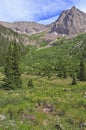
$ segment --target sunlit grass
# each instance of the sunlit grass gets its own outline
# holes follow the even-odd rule
[[[27,129],[34,130],[50,130],[55,129],[55,125],[58,124],[62,127],[63,130],[65,130],[69,127],[70,129],[79,130],[79,123],[82,121],[84,124],[86,121],[86,116],[85,118],[86,112],[86,100],[84,96],[85,91],[85,87],[86,83],[84,82],[85,83],[80,82],[78,85],[74,86],[70,85],[71,81],[71,79],[70,78],[66,79],[60,79],[57,77],[51,77],[51,79],[49,79],[45,77],[40,77],[36,76],[26,75],[23,74],[22,78],[23,80],[23,88],[21,89],[6,91],[2,89],[0,89],[0,114],[3,114],[6,118],[6,119],[2,121],[0,119],[0,129],[2,130],[6,129],[7,130],[13,130],[14,128],[20,130],[29,130]],[[27,85],[28,81],[30,77],[32,78],[34,86],[34,88],[29,88]],[[48,105],[52,106],[52,111],[47,111],[47,109]],[[3,76],[1,74],[0,78],[1,80]],[[71,122],[73,122],[73,125],[71,125]]]

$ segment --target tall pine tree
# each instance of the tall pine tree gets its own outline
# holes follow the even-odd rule
[[[80,62],[80,66],[79,75],[78,76],[80,81],[86,81],[86,77],[85,66],[83,58],[81,58]]]
[[[19,46],[15,41],[13,42],[9,45],[9,46],[5,62],[4,71],[5,75],[5,79],[4,88],[7,89],[13,89],[20,88],[22,84],[21,77],[21,75],[19,67]]]
[[[77,85],[76,79],[74,75],[73,74],[72,85]]]

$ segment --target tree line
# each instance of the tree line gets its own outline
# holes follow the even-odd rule
[[[20,59],[19,52],[19,47],[18,43],[15,42],[17,41],[13,41],[12,44],[11,42],[8,48],[8,50],[5,61],[4,70],[5,77],[3,87],[6,89],[12,89],[21,88],[22,84],[21,75],[21,71],[19,65],[19,59],[20,61],[19,57]]]
[[[19,64],[20,58],[19,49],[19,45],[20,44],[16,43],[16,41],[12,41],[14,42],[10,43],[8,49],[7,54],[5,59],[4,70],[5,77],[4,81],[3,88],[8,89],[12,89],[21,88],[22,86],[21,74],[21,70],[19,65],[20,63]],[[81,81],[86,81],[86,72],[85,65],[83,57],[81,57],[79,66],[79,70],[77,76],[76,76],[75,72],[73,73],[72,71],[72,85],[76,85],[77,83],[76,79],[79,79]],[[58,67],[57,65],[54,67],[55,71],[59,77],[67,78],[67,75],[66,68],[63,64],[63,66],[61,65]],[[52,72],[52,67],[49,65],[45,67],[42,73],[42,75],[47,76],[48,76],[49,79],[52,75],[51,70]],[[33,84],[31,80],[28,82],[28,86],[32,86],[31,85],[33,86]]]

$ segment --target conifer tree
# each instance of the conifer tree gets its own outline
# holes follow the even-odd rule
[[[28,84],[27,83],[28,87],[33,88],[34,88],[34,85],[32,79],[29,79]]]
[[[85,69],[85,65],[83,59],[83,58],[81,58],[80,65],[79,75],[78,76],[80,81],[86,81],[86,76]]]
[[[72,85],[77,85],[76,79],[74,75],[73,76]]]
[[[18,44],[15,42],[14,42],[10,44],[8,50],[5,62],[4,70],[5,76],[4,88],[7,89],[11,89],[20,88],[22,84],[21,79],[21,75],[19,67],[19,53]]]
[[[17,43],[15,41],[13,44],[13,71],[14,79],[13,79],[15,83],[14,86],[15,88],[17,86],[19,89],[21,86],[21,74],[19,66],[19,47]]]

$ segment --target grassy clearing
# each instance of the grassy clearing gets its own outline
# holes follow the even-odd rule
[[[23,81],[23,86],[25,86],[21,89],[6,91],[1,89],[0,92],[0,115],[4,115],[6,119],[2,120],[0,118],[0,130],[15,130],[13,129],[20,130],[29,130],[27,129],[34,130],[56,130],[55,125],[59,124],[62,129],[63,130],[81,130],[80,125],[81,123],[84,124],[86,123],[86,97],[85,93],[86,89],[86,82],[82,83],[77,84],[79,85],[74,86],[70,85],[71,81],[71,79],[60,79],[57,77],[51,77],[51,79],[50,79],[43,77],[43,78],[36,76],[26,75],[24,73],[22,77]],[[34,86],[34,88],[29,88],[27,85],[28,81],[30,77],[32,78]],[[0,74],[0,79],[1,81],[3,77],[4,76]],[[84,129],[86,129],[85,127],[84,125]]]
[[[72,79],[69,78],[63,79],[56,77],[57,72],[55,70],[55,66],[56,66],[60,67],[62,64],[62,68],[66,69],[67,73],[67,77],[70,77],[73,72],[77,73],[79,69],[79,62],[81,54],[84,54],[84,58],[86,62],[85,56],[86,57],[85,49],[86,34],[82,35],[81,35],[76,38],[69,40],[66,39],[60,40],[55,43],[53,43],[52,47],[41,50],[42,49],[38,50],[36,47],[32,46],[27,46],[25,50],[20,63],[20,67],[22,68],[22,73],[23,87],[20,89],[6,91],[2,89],[0,89],[0,130],[57,130],[55,126],[60,126],[62,130],[85,130],[86,128],[86,82],[81,82],[77,81],[78,85],[73,86],[71,85]],[[0,67],[0,80],[0,84],[2,83],[4,78],[3,71],[3,67]],[[33,82],[34,88],[32,88],[27,85],[30,78],[31,78]],[[44,74],[49,74],[49,72],[51,73],[50,77]],[[48,69],[52,71],[48,71],[47,72]],[[43,43],[44,44],[40,46],[40,47],[45,44]],[[42,76],[46,76],[44,77],[40,77]],[[79,45],[79,47],[76,46]],[[46,67],[48,66],[49,68]]]

